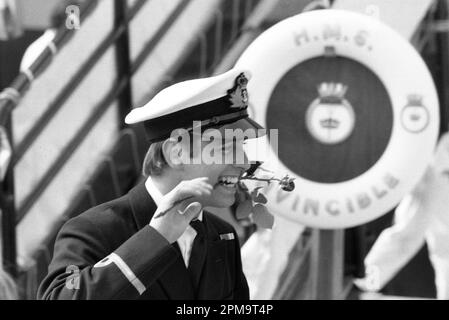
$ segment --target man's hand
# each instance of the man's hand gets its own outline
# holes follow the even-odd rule
[[[160,233],[171,243],[175,242],[184,232],[191,221],[198,216],[202,209],[201,204],[194,199],[211,194],[213,188],[211,184],[208,183],[208,178],[204,177],[182,182],[178,184],[175,188],[164,196],[149,224]],[[181,199],[187,199],[178,203]],[[162,215],[158,215],[162,212],[166,213]]]

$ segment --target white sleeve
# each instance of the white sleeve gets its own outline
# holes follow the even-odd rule
[[[370,282],[375,284],[376,290],[380,289],[395,276],[398,271],[413,257],[424,244],[426,231],[430,218],[429,213],[424,208],[423,203],[426,195],[425,186],[433,174],[432,169],[428,169],[425,176],[411,194],[407,195],[398,206],[395,211],[395,221],[394,225],[386,229],[381,233],[370,251],[366,257],[364,262],[367,270],[368,277],[371,277]]]

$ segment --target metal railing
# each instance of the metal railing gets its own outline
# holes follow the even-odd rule
[[[12,147],[12,125],[11,120],[12,112],[19,104],[20,99],[26,92],[29,88],[33,80],[47,68],[54,54],[73,36],[73,32],[64,26],[59,27],[50,47],[48,45],[34,61],[27,70],[22,71],[14,80],[10,86],[3,90],[0,94],[0,126],[5,127]],[[21,146],[18,151],[13,150],[13,157],[5,177],[1,184],[0,197],[0,205],[2,212],[2,227],[3,261],[4,269],[14,276],[17,276],[16,256],[16,237],[15,233],[16,219],[16,213],[14,191],[14,168],[18,158],[17,155],[23,155],[27,148]],[[85,1],[80,3],[80,17],[85,18],[92,12],[98,1]],[[39,125],[41,121],[36,124]]]

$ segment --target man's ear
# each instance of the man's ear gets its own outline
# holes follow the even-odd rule
[[[185,158],[184,151],[181,144],[175,139],[171,138],[166,140],[165,140],[162,146],[162,151],[165,159],[167,163],[170,167],[174,169],[181,169],[185,161]]]

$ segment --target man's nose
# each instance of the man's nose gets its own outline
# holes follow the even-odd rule
[[[247,157],[246,154],[243,154],[243,162],[239,161],[238,161],[233,165],[236,167],[240,168],[244,171],[247,171],[251,166]]]

